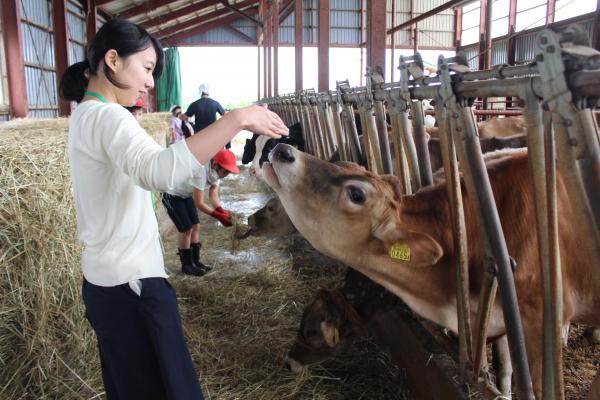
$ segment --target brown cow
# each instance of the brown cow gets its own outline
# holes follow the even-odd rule
[[[456,333],[458,328],[456,306],[456,278],[448,196],[444,185],[427,187],[410,196],[402,196],[397,177],[376,175],[350,164],[338,165],[327,163],[285,145],[279,145],[269,154],[273,164],[263,168],[267,183],[276,191],[294,225],[316,249],[358,270],[400,297],[418,314]],[[542,288],[533,197],[526,154],[496,160],[488,165],[488,172],[493,189],[509,252],[518,262],[515,281],[535,392],[541,396],[542,337]],[[557,177],[558,195],[560,259],[562,268],[564,323],[577,322],[600,327],[600,269],[588,261],[593,258],[583,244],[587,242],[577,227],[575,216],[559,170]],[[485,274],[483,247],[468,193],[463,193],[468,241],[471,311],[476,312],[481,284]],[[506,334],[500,301],[496,299],[489,325],[488,338],[496,338]]]
[[[348,268],[343,287],[331,290],[323,288],[318,289],[313,299],[304,310],[297,335],[293,345],[286,357],[285,364],[290,371],[297,373],[301,371],[309,364],[316,363],[343,353],[354,341],[366,334],[369,328],[370,321],[400,304],[399,298],[358,272]],[[505,334],[492,343],[493,362],[498,390],[505,396],[510,397],[511,387],[512,368]]]
[[[244,237],[251,236],[249,235],[258,236],[277,237],[292,234],[297,231],[288,216],[279,199],[275,197],[270,199],[265,206],[253,214],[248,219],[248,223],[251,229],[245,233]]]
[[[527,133],[524,117],[522,116],[511,116],[513,117],[496,118],[492,118],[486,121],[482,121],[477,123],[479,135],[480,138],[484,138],[505,137],[517,135],[523,135]],[[426,132],[432,137],[439,138],[439,127],[427,127]]]

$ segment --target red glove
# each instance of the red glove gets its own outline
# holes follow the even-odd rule
[[[219,206],[215,208],[215,210],[222,214],[224,214],[230,216],[230,212],[224,209],[220,206]]]
[[[222,213],[215,209],[210,215],[221,222],[221,224],[227,227],[228,227],[232,226],[231,217],[229,213]]]

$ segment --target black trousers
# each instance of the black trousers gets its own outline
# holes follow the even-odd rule
[[[82,292],[86,310],[86,316],[95,331],[98,340],[103,378],[107,400],[203,400],[203,396],[191,357],[184,339],[175,292],[165,278],[147,278],[142,280],[141,296],[139,296],[126,284],[110,287],[96,286],[84,280]]]

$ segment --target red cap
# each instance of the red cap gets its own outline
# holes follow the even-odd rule
[[[223,168],[235,174],[239,173],[240,171],[236,164],[236,157],[230,150],[224,149],[220,149],[212,159],[219,164]]]
[[[134,106],[137,107],[145,108],[146,106],[144,100],[141,98],[139,98],[136,102]]]

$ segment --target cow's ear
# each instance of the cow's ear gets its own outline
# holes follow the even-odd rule
[[[402,229],[395,219],[391,218],[379,226],[374,232],[374,236],[381,241],[380,252],[385,252],[387,257],[405,264],[415,267],[431,266],[438,262],[443,255],[443,250],[439,243],[430,236],[426,234]]]
[[[319,324],[325,341],[329,347],[335,347],[340,341],[338,328],[331,323],[332,322],[323,321]]]

